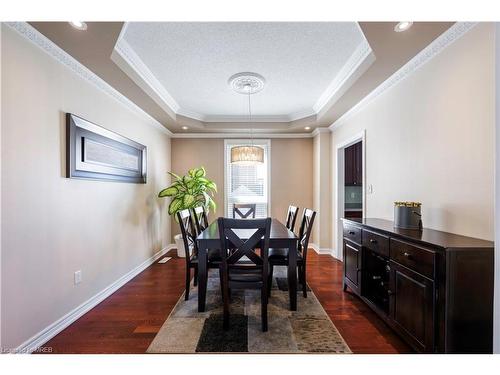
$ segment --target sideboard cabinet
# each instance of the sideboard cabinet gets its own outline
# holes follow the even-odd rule
[[[429,353],[491,353],[493,337],[493,298],[494,246],[492,242],[429,229],[417,230],[396,229],[391,221],[379,219],[354,219],[343,219],[343,249],[344,271],[343,281],[344,291],[348,288],[368,305],[409,344],[417,351]]]

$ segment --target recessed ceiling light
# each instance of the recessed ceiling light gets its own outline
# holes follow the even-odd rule
[[[312,129],[308,126],[307,126],[303,129],[308,130]]]
[[[407,30],[412,26],[413,22],[407,21],[401,21],[403,22],[399,22],[394,28],[394,31],[397,32],[401,32]]]
[[[87,28],[87,24],[85,22],[79,21],[70,21],[69,24],[76,29],[81,30],[86,30]]]
[[[188,130],[188,127],[186,126],[182,126],[183,131],[184,130]]]

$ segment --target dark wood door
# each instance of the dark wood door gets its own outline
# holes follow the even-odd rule
[[[346,148],[345,149],[345,185],[350,186],[362,186],[362,141],[355,144]]]
[[[354,178],[354,184],[358,186],[362,186],[362,142],[359,142],[354,145],[355,147],[354,155],[355,160],[354,165],[354,169],[353,173],[355,177]]]
[[[348,241],[344,241],[344,273],[347,284],[354,291],[359,294],[361,281],[360,279],[361,271],[360,273],[361,263],[361,249],[356,245]]]
[[[392,261],[390,263],[391,272],[390,277],[390,315],[395,325],[408,340],[419,350],[425,352],[432,352],[434,348],[434,307],[435,305],[434,282]]]
[[[348,147],[344,149],[345,155],[345,185],[350,186],[355,185],[355,177],[356,179],[354,166],[355,164],[355,145],[353,145]]]

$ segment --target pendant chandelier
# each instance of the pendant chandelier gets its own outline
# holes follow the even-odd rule
[[[265,82],[263,77],[255,73],[239,73],[232,76],[229,80],[229,85],[238,93],[247,95],[248,99],[249,121],[251,127],[252,116],[251,109],[251,95],[262,90]],[[253,138],[253,129],[250,128],[250,145],[242,145],[231,147],[231,163],[242,163],[247,164],[260,163],[264,163],[264,150],[262,147],[254,145]]]

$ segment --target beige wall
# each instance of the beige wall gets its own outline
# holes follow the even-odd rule
[[[188,170],[197,167],[204,166],[206,170],[208,178],[214,181],[217,185],[218,193],[215,197],[215,202],[217,206],[216,214],[210,213],[211,219],[215,217],[223,216],[224,206],[224,139],[174,139],[171,140],[172,152],[172,160],[171,167],[173,172],[181,176],[186,174]],[[180,233],[179,225],[173,218],[171,221],[171,231],[172,237]],[[167,206],[170,203],[170,198],[165,198]]]
[[[271,216],[284,219],[288,205],[294,203],[301,208],[312,207],[312,139],[271,139]],[[208,177],[216,182],[219,192],[215,198],[218,208],[215,215],[211,214],[212,218],[224,216],[224,139],[172,139],[172,171],[183,176],[191,168],[201,166],[206,168]],[[178,224],[172,219],[172,235],[179,234]]]
[[[330,176],[331,172],[331,141],[329,132],[321,132],[314,137],[313,146],[313,202],[314,209],[317,213],[316,222],[313,228],[313,243],[319,247],[319,251],[327,253],[331,253],[331,195],[331,180]]]
[[[284,221],[289,204],[294,204],[300,208],[295,230],[298,230],[303,208],[313,208],[313,194],[312,185],[313,177],[312,173],[313,153],[313,144],[312,139],[271,139],[271,216],[280,219]]]
[[[170,140],[165,134],[153,127],[143,118],[71,71],[9,28],[2,26],[2,127],[1,132],[2,224],[2,347],[15,348],[135,268],[169,243],[170,225],[164,201],[157,198],[158,191],[169,183],[166,172],[170,169]],[[148,147],[148,184],[134,184],[68,179],[64,177],[65,163],[65,112],[71,112],[143,144]],[[76,287],[72,281],[76,270],[82,270],[83,282]]]
[[[492,24],[480,24],[466,34],[408,77],[369,103],[331,134],[333,148],[366,128],[366,183],[373,185],[373,193],[366,196],[367,217],[393,218],[393,200],[414,200],[423,202],[423,222],[425,227],[491,240],[494,236],[493,220],[494,188],[494,33]],[[333,152],[332,172],[335,176],[336,156]]]

